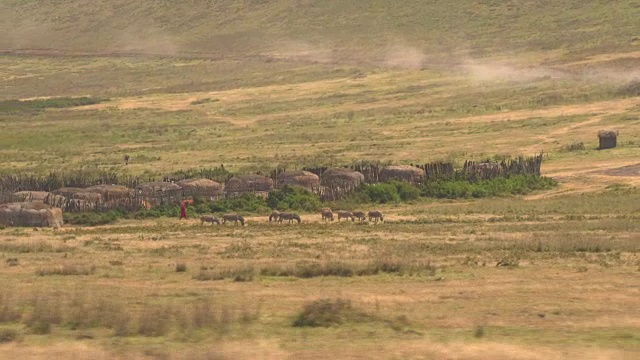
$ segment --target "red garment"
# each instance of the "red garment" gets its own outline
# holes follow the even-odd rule
[[[187,205],[185,202],[183,202],[180,209],[180,219],[188,219],[187,213],[186,209]]]

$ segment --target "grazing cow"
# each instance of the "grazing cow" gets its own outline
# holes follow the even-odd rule
[[[353,223],[354,219],[354,215],[350,212],[346,211],[338,211],[338,220],[340,223],[340,220],[344,218],[348,219],[350,218]]]
[[[280,223],[282,223],[283,220],[288,220],[289,224],[290,223],[295,220],[298,222],[298,225],[301,221],[299,215],[291,213],[280,213],[280,215],[278,221]]]
[[[275,210],[270,214],[269,218],[269,222],[276,221],[274,222],[278,222],[279,218],[281,213],[276,210]]]
[[[223,224],[226,224],[227,221],[231,222],[232,220],[236,226],[239,221],[243,227],[245,225],[245,221],[243,217],[237,214],[226,214],[224,215],[223,216]]]
[[[366,215],[364,212],[360,211],[357,211],[352,213],[354,217],[355,218],[357,218],[362,224],[366,219]]]
[[[205,222],[218,224],[219,225],[220,223],[218,219],[214,216],[201,216],[200,219],[201,220],[201,224],[204,224]]]
[[[322,216],[322,220],[325,221],[329,220],[332,221],[334,220],[333,211],[332,213],[331,209],[325,208],[327,209],[323,209],[321,214]]]
[[[379,220],[383,222],[384,222],[384,218],[381,212],[379,211],[369,211],[368,213],[368,217],[369,221],[373,221],[371,220],[374,219],[376,224]]]

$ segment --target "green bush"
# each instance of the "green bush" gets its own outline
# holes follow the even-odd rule
[[[363,191],[367,196],[370,202],[379,203],[383,204],[386,203],[395,203],[400,201],[400,197],[397,190],[396,186],[390,183],[381,183],[383,184],[368,185],[363,188]]]
[[[127,216],[126,212],[122,210],[114,210],[104,213],[91,212],[75,213],[64,213],[63,216],[65,223],[69,224],[78,225],[83,225],[92,226],[108,224],[114,222],[119,219]]]
[[[421,187],[421,195],[425,197],[444,198],[454,199],[459,198],[478,198],[503,195],[513,195],[526,194],[536,190],[540,190],[549,189],[557,185],[556,181],[550,178],[531,175],[518,175],[507,178],[501,178],[479,181],[474,183],[465,180],[428,182]]]
[[[303,188],[295,186],[290,186],[286,185],[281,190],[277,190],[270,192],[266,202],[270,208],[282,211],[291,210],[298,210],[312,212],[317,211],[323,207],[319,197]]]
[[[29,100],[6,100],[0,101],[0,112],[11,113],[22,111],[36,111],[47,108],[64,108],[88,105],[97,104],[109,99],[104,99],[89,97],[62,97],[60,98],[41,99]]]
[[[396,186],[396,188],[399,196],[401,200],[406,202],[418,199],[421,193],[417,187],[410,184],[406,182],[398,181],[391,182]]]
[[[238,197],[219,200],[210,204],[209,209],[210,212],[248,212],[250,213],[265,212],[269,210],[265,199],[252,193],[247,193]]]

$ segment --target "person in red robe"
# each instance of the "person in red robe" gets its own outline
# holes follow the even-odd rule
[[[180,220],[184,218],[184,219],[188,219],[187,210],[187,202],[185,201],[183,202],[182,202],[180,210]]]

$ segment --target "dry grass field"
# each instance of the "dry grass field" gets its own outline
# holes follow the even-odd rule
[[[240,172],[375,160],[403,163],[494,159],[545,152],[542,173],[559,181],[556,188],[522,196],[452,200],[421,199],[411,203],[362,206],[362,210],[379,208],[387,220],[382,224],[322,223],[319,213],[302,213],[302,224],[268,224],[267,214],[247,214],[247,227],[201,225],[197,219],[120,220],[110,225],[90,227],[68,225],[60,229],[0,228],[0,353],[2,358],[183,359],[289,358],[486,359],[637,359],[640,355],[640,58],[639,2],[563,1],[435,1],[428,7],[416,0],[399,2],[297,1],[101,1],[35,2],[8,0],[0,3],[0,74],[0,174],[107,169],[125,174],[157,177],[178,170],[219,166]],[[97,101],[92,105],[41,108],[39,100],[87,96]],[[616,149],[598,150],[598,130],[613,128],[620,132]]]

